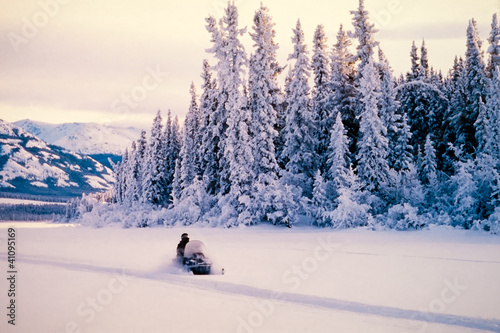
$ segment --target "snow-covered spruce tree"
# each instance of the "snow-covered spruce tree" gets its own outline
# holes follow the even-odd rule
[[[113,187],[113,201],[117,203],[130,205],[140,201],[142,190],[143,167],[147,144],[145,131],[142,131],[140,137],[136,142],[132,142],[131,151],[127,148],[122,156],[122,161],[113,166],[115,174],[116,181]]]
[[[287,160],[283,153],[285,145],[285,127],[288,107],[288,103],[286,97],[291,95],[290,86],[293,76],[292,69],[289,65],[287,74],[285,78],[284,86],[284,90],[282,102],[277,109],[277,125],[276,127],[278,135],[275,141],[275,145],[276,157],[280,170],[285,170]]]
[[[137,171],[135,162],[137,153],[137,146],[135,140],[132,144],[130,152],[128,154],[128,159],[126,167],[124,171],[127,184],[127,188],[125,189],[124,196],[124,203],[131,204],[136,201],[138,190],[138,182],[139,178],[138,177],[139,173]]]
[[[286,118],[284,132],[285,146],[282,154],[286,163],[286,167],[283,173],[283,180],[285,184],[302,187],[303,195],[310,198],[312,194],[312,189],[314,174],[318,164],[315,152],[315,147],[316,143],[313,136],[315,129],[314,119],[311,111],[310,90],[308,81],[310,74],[310,67],[306,47],[304,43],[304,36],[299,19],[293,33],[292,41],[294,44],[294,52],[288,56],[290,60],[295,59],[295,63],[291,71],[291,79],[286,96],[287,106]]]
[[[425,202],[425,189],[419,179],[419,175],[416,167],[414,163],[411,163],[407,170],[403,170],[398,173],[400,182],[396,186],[399,190],[398,195],[397,193],[395,204],[401,205],[408,204],[420,210],[423,206]],[[391,180],[391,186],[395,183]]]
[[[368,218],[368,212],[369,206],[362,203],[364,197],[366,196],[361,189],[358,177],[354,174],[351,166],[348,147],[349,145],[349,140],[341,118],[340,113],[337,113],[336,121],[332,129],[329,150],[329,157],[327,163],[329,168],[328,172],[329,180],[326,185],[322,185],[326,191],[326,200],[328,200],[321,212],[321,218],[318,223],[328,224],[335,228],[345,228],[365,225]]]
[[[500,82],[498,74],[499,68],[493,71],[491,80],[488,80],[487,102],[485,106],[480,100],[479,107],[479,113],[475,124],[476,132],[476,137],[478,144],[475,162],[474,179],[476,182],[478,189],[477,195],[478,215],[481,220],[486,220],[494,213],[494,209],[500,205],[500,195],[499,191],[500,181],[500,122],[499,118],[500,114]]]
[[[456,101],[452,104],[455,109],[453,110],[454,116],[452,120],[456,132],[454,145],[462,148],[467,156],[473,156],[477,147],[477,143],[474,124],[476,121],[479,113],[480,101],[485,102],[486,88],[486,79],[485,66],[483,60],[483,54],[481,50],[482,41],[480,40],[476,22],[475,20],[470,20],[467,30],[467,47],[465,61],[465,65],[460,78],[460,89],[463,94],[463,100]],[[453,99],[462,98],[461,94],[456,94]]]
[[[190,88],[191,102],[184,122],[182,146],[180,152],[181,161],[180,168],[180,178],[181,188],[186,188],[191,185],[198,174],[198,170],[200,167],[198,159],[198,151],[199,145],[198,138],[198,134],[200,130],[200,123],[199,108],[197,98],[196,89],[193,82]],[[182,197],[182,191],[181,193],[181,199]]]
[[[383,187],[387,184],[389,168],[387,161],[388,149],[387,131],[379,117],[378,108],[380,93],[380,81],[379,76],[371,60],[364,68],[363,75],[360,80],[359,93],[362,97],[361,102],[363,107],[360,117],[360,137],[358,141],[358,147],[357,158],[358,164],[356,170],[363,188],[364,189],[379,195],[383,193]]]
[[[487,125],[489,136],[485,138],[483,150],[484,153],[490,155],[496,162],[498,171],[500,171],[500,67],[496,67],[489,82],[489,86],[485,110]]]
[[[221,209],[221,223],[227,226],[236,225],[240,223],[251,224],[254,220],[249,208],[251,201],[251,190],[255,176],[252,169],[253,161],[253,156],[250,144],[249,126],[251,118],[244,92],[245,84],[243,80],[247,63],[247,57],[243,46],[239,40],[239,36],[243,35],[246,29],[238,29],[238,14],[237,7],[230,2],[225,10],[225,16],[221,19],[220,30],[215,27],[209,29],[215,41],[217,36],[222,36],[220,46],[217,42],[212,50],[218,60],[217,68],[219,80],[220,91],[226,95],[224,106],[227,113],[225,137],[223,147],[223,154],[225,163],[222,177],[226,176],[228,181],[228,188],[222,192],[223,196],[219,200],[219,205]]]
[[[213,98],[217,101],[215,110],[211,113],[209,126],[210,135],[212,140],[209,148],[214,155],[210,157],[209,166],[209,187],[208,192],[217,195],[225,195],[229,190],[229,179],[227,162],[223,154],[226,136],[228,112],[226,107],[226,103],[228,99],[227,85],[223,84],[227,81],[227,77],[229,68],[226,57],[226,52],[225,30],[220,27],[212,16],[206,19],[207,23],[206,27],[211,36],[212,47],[206,51],[213,54],[217,61],[217,65],[213,68],[217,71],[218,84]]]
[[[442,190],[438,175],[436,155],[433,142],[429,134],[427,137],[423,152],[421,164],[420,177],[421,183],[424,187],[425,195],[425,207],[432,213],[438,213],[442,210],[441,205],[442,206],[441,202],[445,196],[441,194]]]
[[[418,55],[418,50],[414,40],[412,43],[410,54],[411,67],[410,71],[406,75],[406,81],[411,81],[418,80],[420,76],[419,74],[420,72],[420,62],[419,64],[420,59]]]
[[[455,153],[457,147],[453,146],[456,141],[455,119],[457,116],[456,111],[462,108],[465,103],[465,92],[461,83],[464,70],[464,62],[462,58],[455,56],[453,67],[450,70],[444,84],[445,92],[446,96],[449,101],[449,107],[445,113],[442,126],[443,130],[443,140],[447,145],[443,159],[443,171],[450,175],[454,173],[455,167],[454,165],[458,158]]]
[[[120,204],[122,204],[124,199],[124,195],[126,190],[126,167],[128,163],[128,148],[126,148],[121,161],[113,165],[113,169],[115,174],[115,182],[113,185],[113,202]]]
[[[326,170],[327,149],[329,145],[329,131],[333,125],[334,119],[332,112],[333,110],[329,104],[331,98],[332,90],[330,86],[330,68],[329,59],[327,53],[327,39],[325,34],[323,25],[318,25],[314,33],[313,44],[312,68],[314,79],[314,85],[312,93],[312,112],[317,128],[315,132],[316,150],[319,160],[319,168],[323,174]]]
[[[423,184],[428,185],[433,182],[437,181],[437,177],[436,170],[437,172],[436,156],[432,141],[430,135],[428,135],[425,142],[423,158],[422,157],[420,176],[421,176],[421,180]]]
[[[429,66],[428,53],[427,49],[425,45],[425,40],[422,40],[421,49],[421,54],[419,67],[418,76],[422,81],[427,82],[429,81],[430,77],[430,70]]]
[[[354,57],[349,50],[351,42],[341,24],[337,36],[337,40],[332,49],[331,57],[330,86],[333,91],[328,107],[333,110],[332,117],[336,118],[335,112],[340,112],[344,124],[350,141],[350,145],[349,149],[351,153],[355,151],[359,127],[359,119],[355,116],[354,103],[356,92],[354,81],[356,74],[354,67]],[[351,160],[355,159],[351,155]]]
[[[193,84],[191,88],[192,98],[190,108],[186,117],[185,124],[181,134],[176,134],[183,137],[182,143],[178,152],[178,157],[175,161],[175,172],[173,176],[172,189],[172,197],[173,205],[172,209],[168,210],[165,217],[170,221],[175,221],[176,224],[185,225],[200,223],[205,214],[213,207],[214,198],[207,192],[207,186],[208,182],[202,179],[202,157],[201,153],[204,149],[199,141],[203,137],[201,131],[203,118],[197,111],[198,106]],[[178,126],[173,126],[173,133],[178,133]],[[186,150],[189,145],[191,147],[190,151]],[[190,173],[192,178],[187,178]],[[199,127],[195,131],[193,127]],[[176,118],[175,124],[179,123]],[[200,112],[203,112],[200,106]],[[185,161],[191,161],[191,164]]]
[[[173,206],[173,210],[175,211],[179,205],[179,204],[181,200],[182,189],[181,176],[181,156],[179,156],[179,157],[175,162],[175,167],[172,184],[172,189],[171,198]]]
[[[253,172],[257,178],[254,187],[253,213],[257,220],[268,220],[268,216],[274,215],[273,207],[277,207],[276,203],[269,201],[270,193],[277,190],[279,168],[276,156],[275,143],[278,135],[277,128],[277,110],[282,101],[281,93],[277,81],[277,76],[282,70],[276,60],[276,52],[279,46],[274,42],[275,34],[274,27],[267,7],[261,6],[254,16],[253,31],[250,35],[255,44],[255,53],[251,56],[249,72],[249,108],[251,112],[251,122],[250,131],[252,135],[251,145],[254,159]],[[282,212],[281,217],[285,216],[287,212]]]
[[[164,205],[167,199],[165,195],[166,186],[167,186],[165,175],[165,162],[164,147],[163,143],[164,137],[162,130],[162,121],[161,112],[158,111],[152,125],[150,141],[148,147],[145,161],[145,165],[142,184],[143,192],[142,202],[158,205]]]
[[[498,160],[493,159],[493,157],[484,153],[479,153],[476,158],[475,162],[474,177],[477,187],[477,196],[475,197],[477,204],[478,214],[478,218],[483,221],[488,219],[494,212],[495,208],[500,206],[500,200],[498,191],[500,183],[500,174],[497,169],[498,164]]]
[[[199,151],[201,167],[200,174],[205,180],[206,192],[213,196],[219,193],[220,187],[220,172],[219,164],[221,153],[221,138],[223,128],[221,123],[222,119],[220,117],[222,108],[220,108],[218,101],[218,92],[216,79],[212,79],[212,75],[208,61],[204,59],[203,64],[203,68],[201,76],[203,80],[202,89],[203,91],[200,97],[200,135],[201,137]]]
[[[358,44],[356,47],[357,52],[353,57],[351,61],[358,62],[357,70],[354,82],[356,88],[355,93],[355,98],[352,100],[354,113],[356,121],[353,126],[360,125],[358,120],[365,107],[362,101],[363,97],[360,89],[362,77],[365,75],[365,67],[371,62],[373,62],[373,57],[375,48],[379,43],[375,41],[374,34],[378,31],[375,27],[375,25],[369,22],[369,14],[364,5],[364,0],[359,0],[359,5],[357,10],[349,12],[353,15],[352,19],[352,23],[354,27],[354,31],[348,33],[349,37],[357,40]],[[361,134],[359,131],[354,134],[353,140],[356,144],[356,149],[359,149],[358,141]],[[357,160],[358,160],[354,155],[353,163],[356,167]]]
[[[453,220],[453,225],[469,229],[479,221],[478,227],[481,227],[481,222],[486,222],[489,217],[495,213],[495,207],[499,207],[499,199],[498,195],[500,175],[496,168],[497,162],[489,155],[481,152],[477,154],[476,159],[463,159],[456,163],[456,172],[449,180],[452,203],[449,213]]]
[[[331,132],[330,142],[328,151],[329,153],[327,163],[328,170],[327,173],[328,178],[334,185],[335,192],[333,196],[338,196],[338,189],[348,186],[346,177],[347,177],[350,164],[349,151],[349,138],[347,137],[347,133],[344,127],[340,113],[337,113],[336,120],[332,129]]]
[[[389,167],[397,171],[407,170],[412,160],[411,148],[409,141],[411,137],[411,133],[407,121],[406,114],[401,110],[399,101],[397,99],[396,83],[392,74],[392,70],[385,56],[379,47],[379,61],[378,65],[381,78],[381,94],[379,100],[379,115],[383,125],[387,128],[388,148],[388,159]]]
[[[249,108],[251,112],[251,122],[250,131],[252,134],[252,146],[254,158],[254,162],[253,169],[256,175],[265,175],[270,179],[277,179],[277,175],[279,170],[276,159],[274,142],[278,134],[276,130],[277,116],[276,108],[280,102],[280,90],[277,81],[277,76],[281,70],[276,59],[276,53],[278,46],[274,40],[275,36],[274,25],[269,14],[268,8],[262,5],[254,16],[253,33],[250,33],[256,49],[251,61],[249,71]]]
[[[398,97],[401,107],[400,115],[406,113],[408,118],[408,123],[411,132],[410,145],[413,147],[412,152],[415,157],[418,153],[419,149],[425,144],[425,139],[429,133],[437,141],[437,154],[439,167],[443,165],[442,156],[446,150],[446,146],[442,138],[444,134],[443,129],[444,114],[447,112],[449,105],[446,95],[431,81],[429,72],[426,48],[424,42],[421,48],[423,55],[423,65],[419,60],[417,53],[417,49],[413,43],[410,55],[412,66],[412,71],[407,74],[405,82],[398,86]]]
[[[458,226],[469,230],[472,226],[474,221],[478,219],[478,209],[477,205],[478,203],[476,199],[478,189],[474,177],[474,161],[470,159],[457,162],[457,170],[453,176],[450,179],[451,184],[454,189],[453,202],[453,207],[450,214],[453,220],[453,226]]]
[[[487,52],[489,54],[487,67],[486,69],[488,77],[492,78],[495,68],[500,67],[500,27],[497,16],[497,13],[494,13],[492,18],[491,29],[490,34],[488,39],[489,45]]]
[[[379,31],[373,27],[375,27],[375,25],[369,22],[369,13],[365,9],[364,0],[359,0],[359,5],[357,10],[349,12],[353,15],[352,21],[354,28],[354,32],[350,32],[349,36],[358,40],[357,51],[356,55],[354,57],[354,61],[359,60],[358,70],[356,80],[359,83],[360,76],[364,75],[364,68],[368,63],[372,61],[375,47],[379,44],[374,38],[374,34]]]
[[[166,156],[169,160],[168,166],[173,165],[173,169],[169,169],[170,171],[168,175],[168,179],[169,181],[174,178],[175,171],[177,168],[177,162],[179,161],[180,166],[180,152],[182,145],[182,130],[180,126],[178,116],[175,116],[172,122],[171,137],[169,141],[170,143],[170,147],[169,154]]]
[[[164,184],[165,182],[164,196],[165,200],[164,205],[168,206],[173,203],[173,197],[172,197],[174,181],[174,175],[176,171],[176,167],[180,152],[181,146],[181,137],[179,123],[177,115],[173,121],[170,113],[172,111],[168,110],[167,120],[163,134],[162,149],[162,154],[164,161]]]
[[[487,109],[485,105],[482,100],[479,100],[478,107],[478,115],[476,120],[474,124],[475,130],[475,136],[477,144],[476,152],[483,152],[491,139],[493,129],[491,128],[492,122],[489,118],[490,118],[487,113]]]
[[[313,218],[313,224],[319,226],[325,226],[330,225],[329,221],[324,214],[331,209],[332,200],[328,196],[327,182],[326,182],[321,174],[321,171],[318,169],[315,174],[312,195],[312,205],[311,214]]]
[[[361,187],[357,176],[350,167],[346,176],[347,186],[343,186],[338,189],[338,196],[334,202],[333,209],[323,213],[323,219],[329,222],[333,228],[338,229],[351,228],[355,227],[366,226],[371,218],[371,214],[369,213],[370,207],[368,204],[364,203],[362,197],[366,195]]]
[[[142,195],[142,184],[144,165],[147,147],[146,131],[142,130],[140,136],[141,137],[137,140],[136,147],[136,151],[134,157],[133,166],[132,168],[133,176],[135,179],[135,187],[136,185],[135,192],[131,200],[134,202],[140,202]]]

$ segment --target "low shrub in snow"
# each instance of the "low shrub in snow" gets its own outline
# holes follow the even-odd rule
[[[487,220],[478,220],[474,221],[474,229],[487,231],[492,233],[493,234],[500,234],[500,207],[496,207],[493,213],[494,214],[491,214]]]
[[[416,229],[420,229],[428,225],[424,216],[418,214],[418,209],[407,203],[405,203],[402,205],[400,204],[390,207],[387,213],[387,220],[386,222],[388,227],[394,229],[399,230]]]
[[[331,223],[332,227],[337,229],[358,227],[367,225],[370,216],[369,211],[369,205],[365,204],[361,204],[352,199],[353,192],[348,189],[340,189],[340,195],[337,200],[338,204],[334,210],[323,213],[323,218]]]

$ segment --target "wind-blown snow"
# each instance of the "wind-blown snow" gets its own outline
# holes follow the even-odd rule
[[[302,227],[287,229],[264,226],[228,229],[175,228],[120,229],[111,227],[99,229],[80,227],[43,228],[43,223],[21,229],[21,223],[16,225],[20,251],[17,258],[19,282],[18,315],[15,330],[2,319],[0,327],[1,332],[64,332],[68,327],[85,332],[379,332],[500,332],[500,238],[486,233],[439,228],[416,232],[375,232],[362,229],[336,231]],[[171,264],[180,235],[184,232],[204,242],[214,263],[214,275],[194,276],[183,272]],[[0,240],[3,245],[7,235],[6,229],[0,229]],[[7,279],[0,279],[0,289],[6,290]],[[0,258],[6,258],[5,249],[0,249]],[[226,275],[219,274],[223,266]]]

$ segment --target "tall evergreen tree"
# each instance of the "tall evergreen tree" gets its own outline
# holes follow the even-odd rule
[[[327,157],[327,150],[329,143],[329,131],[333,125],[334,119],[332,113],[333,110],[329,107],[329,102],[332,90],[329,85],[330,81],[330,76],[329,59],[327,53],[327,39],[322,25],[318,25],[315,31],[313,43],[312,69],[314,76],[314,87],[312,93],[312,111],[315,122],[317,125],[317,130],[315,136],[315,140],[317,141],[316,152],[319,158],[321,172],[325,172],[325,165]]]
[[[167,119],[163,136],[163,159],[164,157],[165,190],[164,194],[165,200],[165,205],[168,205],[172,203],[172,197],[174,177],[177,162],[180,152],[182,139],[179,132],[178,116],[172,121],[171,110],[168,110]]]
[[[191,185],[199,173],[198,171],[200,167],[198,159],[198,143],[197,137],[200,130],[200,123],[199,108],[197,98],[196,89],[193,82],[190,88],[191,100],[189,108],[184,122],[182,146],[180,152],[181,161],[180,168],[180,179],[182,188],[186,188]]]
[[[357,10],[349,12],[353,15],[352,19],[354,28],[354,32],[350,33],[349,36],[358,40],[357,53],[354,59],[360,61],[356,78],[359,82],[360,76],[364,75],[364,67],[372,60],[375,48],[379,43],[374,38],[374,34],[379,31],[375,27],[375,25],[369,22],[369,14],[364,5],[364,0],[359,0],[359,5]]]
[[[379,67],[381,79],[381,94],[379,100],[379,116],[383,125],[387,128],[388,148],[388,160],[389,166],[397,171],[409,169],[409,163],[412,163],[411,147],[409,141],[411,137],[411,133],[408,126],[406,114],[400,109],[400,103],[397,98],[396,82],[393,76],[390,66],[381,49],[379,49]]]
[[[166,197],[166,188],[167,186],[165,174],[165,165],[163,145],[162,119],[160,110],[158,111],[153,123],[150,140],[145,161],[146,169],[145,167],[142,186],[143,190],[143,202],[159,205],[164,205],[167,199]]]
[[[454,164],[457,159],[454,143],[456,142],[456,133],[455,123],[456,113],[465,103],[465,95],[461,81],[464,69],[464,62],[462,58],[455,56],[453,67],[450,70],[444,84],[446,96],[449,101],[449,107],[445,113],[442,125],[443,131],[443,141],[448,144],[445,155],[443,159],[444,164],[442,170],[451,175],[454,171]]]
[[[129,204],[134,202],[137,196],[138,184],[137,185],[138,179],[138,175],[135,171],[135,166],[136,168],[135,162],[137,153],[137,149],[136,142],[133,140],[131,148],[130,153],[128,153],[128,160],[126,164],[124,172],[125,172],[125,176],[127,184],[127,187],[124,194],[124,202]]]
[[[436,173],[437,169],[436,160],[436,156],[432,141],[429,134],[427,136],[424,148],[424,153],[421,166],[420,177],[423,184],[428,185],[438,177]]]
[[[287,111],[284,131],[285,145],[283,152],[284,159],[286,160],[285,180],[289,185],[293,185],[301,187],[303,191],[303,195],[310,197],[312,193],[312,184],[315,170],[317,169],[317,161],[315,151],[315,142],[313,137],[313,133],[315,129],[313,116],[311,111],[310,90],[308,81],[310,74],[310,67],[306,47],[304,43],[304,35],[299,20],[296,27],[293,31],[292,41],[294,44],[294,52],[288,56],[290,60],[295,59],[295,63],[292,69],[288,95],[286,96],[287,104]]]
[[[423,81],[427,83],[430,77],[430,70],[429,66],[428,53],[427,49],[425,45],[425,40],[423,40],[421,46],[421,54],[419,68],[419,78]]]
[[[415,41],[413,41],[410,53],[411,67],[411,71],[407,73],[406,78],[407,81],[411,81],[418,80],[420,76],[420,67],[421,69],[420,63],[420,59],[418,55],[418,50],[416,46]]]
[[[333,91],[331,96],[329,108],[332,110],[332,117],[336,117],[335,113],[340,112],[344,124],[350,141],[350,150],[351,154],[355,152],[358,133],[359,131],[359,121],[355,114],[355,102],[356,90],[354,80],[356,73],[354,66],[354,56],[350,53],[349,49],[351,42],[341,24],[337,36],[337,40],[333,47],[331,57],[331,79],[330,86]],[[355,159],[351,155],[351,160]]]
[[[387,130],[380,119],[378,113],[378,108],[380,93],[380,80],[378,75],[372,62],[368,62],[364,69],[363,76],[360,81],[359,91],[362,98],[363,111],[360,116],[360,138],[358,142],[358,150],[357,157],[358,163],[357,168],[357,172],[364,189],[368,190],[374,193],[381,193],[382,187],[387,184],[389,169],[387,161],[388,147]]]
[[[219,104],[218,97],[219,93],[216,80],[212,78],[210,66],[207,60],[203,60],[203,70],[201,76],[203,80],[202,89],[203,91],[200,98],[200,137],[201,137],[199,150],[201,168],[199,176],[203,176],[206,181],[206,192],[213,196],[220,192],[220,169],[219,165],[221,157],[222,131],[223,127],[221,123],[221,113],[222,108]]]
[[[347,186],[346,178],[348,174],[348,170],[350,166],[349,149],[349,140],[347,136],[347,133],[343,125],[340,113],[337,113],[336,121],[331,131],[331,134],[329,150],[329,157],[327,162],[328,170],[328,177],[334,184],[337,189]]]
[[[293,77],[293,73],[292,68],[288,65],[288,71],[286,77],[285,76],[283,101],[279,106],[277,110],[277,124],[276,128],[278,133],[278,135],[275,141],[276,156],[278,164],[281,170],[285,170],[287,161],[287,158],[284,154],[285,145],[286,139],[285,140],[286,131],[285,133],[288,105],[287,96],[291,96],[291,92],[290,88]]]
[[[454,209],[452,212],[453,218],[453,225],[462,227],[469,230],[472,226],[474,220],[478,219],[477,210],[478,212],[476,197],[478,189],[474,177],[474,163],[471,159],[464,161],[457,162],[457,170],[450,180],[455,189],[453,197]]]
[[[477,25],[475,20],[470,20],[467,30],[467,48],[464,68],[460,80],[460,89],[463,94],[463,100],[455,101],[452,105],[458,109],[453,110],[455,115],[452,121],[456,131],[455,138],[455,145],[461,147],[467,156],[474,154],[477,147],[477,141],[475,135],[475,129],[474,125],[479,114],[480,102],[485,103],[486,80],[485,68],[481,48],[482,43],[477,30]],[[462,98],[461,94],[457,94],[455,99]]]
[[[324,179],[319,169],[315,173],[313,188],[312,193],[312,215],[315,220],[314,224],[320,226],[324,226],[330,223],[326,218],[325,214],[329,209],[330,204],[331,206],[331,201],[328,197],[327,192],[327,184]]]
[[[412,66],[412,71],[406,74],[406,81],[398,86],[398,98],[400,101],[401,109],[400,114],[406,113],[408,118],[408,124],[412,133],[410,141],[410,145],[413,147],[412,152],[415,157],[418,153],[419,149],[424,145],[428,134],[435,138],[439,144],[436,148],[438,152],[438,161],[442,169],[443,163],[443,155],[447,149],[442,139],[444,135],[443,124],[445,120],[444,116],[447,112],[449,105],[446,95],[431,80],[427,56],[427,51],[424,42],[421,48],[423,55],[420,59],[414,42],[410,54]]]
[[[489,130],[489,136],[485,138],[483,152],[491,156],[496,161],[498,170],[500,171],[500,67],[496,67],[492,74],[492,78],[489,82],[489,86],[487,100],[485,107],[486,119],[486,125]]]
[[[249,75],[249,106],[251,113],[251,122],[250,131],[252,135],[252,146],[254,161],[253,169],[256,179],[253,190],[254,196],[252,207],[252,212],[257,220],[268,220],[270,216],[275,215],[280,205],[273,194],[279,187],[278,180],[279,168],[275,143],[280,142],[277,129],[283,128],[282,124],[278,124],[278,112],[281,108],[282,98],[276,77],[282,70],[276,59],[276,52],[279,46],[274,42],[275,35],[274,26],[267,8],[262,5],[254,16],[253,33],[250,34],[255,44],[255,53],[251,56]],[[285,218],[286,213],[281,214],[281,218]]]
[[[487,52],[489,55],[488,61],[487,70],[488,77],[493,78],[493,72],[496,67],[500,67],[500,27],[497,16],[497,13],[494,13],[492,18],[491,29],[490,34],[488,39],[489,45]]]
[[[217,72],[218,84],[216,97],[217,103],[217,107],[210,117],[210,126],[213,145],[213,151],[215,155],[211,161],[211,167],[218,168],[211,171],[213,178],[210,179],[209,189],[209,193],[224,195],[228,193],[230,185],[229,182],[229,168],[224,156],[226,132],[227,128],[228,111],[226,105],[228,100],[229,88],[227,84],[230,68],[227,62],[227,46],[226,37],[227,33],[222,26],[222,20],[220,26],[212,16],[206,18],[207,24],[206,28],[211,35],[212,48],[208,49],[207,52],[212,53],[217,60],[217,64],[214,68]]]
[[[142,184],[144,175],[145,165],[144,166],[147,148],[147,144],[146,131],[142,130],[140,136],[141,137],[137,140],[136,147],[136,151],[134,156],[133,167],[133,176],[135,179],[135,185],[136,187],[133,199],[131,200],[134,202],[140,202],[142,195]]]
[[[278,46],[274,40],[275,36],[274,25],[269,14],[268,8],[261,5],[260,9],[254,14],[254,20],[253,33],[250,34],[256,48],[255,52],[252,56],[249,72],[249,102],[251,114],[251,124],[250,131],[253,135],[252,144],[254,159],[254,171],[256,175],[265,175],[271,179],[276,179],[279,169],[276,158],[275,151],[275,141],[278,134],[276,130],[277,118],[277,113],[276,109],[280,102],[280,91],[277,80],[277,76],[281,70],[276,58],[276,53]]]
[[[353,143],[354,141],[356,144],[356,149],[359,149],[358,141],[361,135],[360,130],[360,121],[361,115],[364,111],[364,103],[362,102],[363,96],[361,92],[361,80],[365,73],[365,67],[371,62],[373,62],[373,56],[375,47],[379,44],[374,37],[375,33],[378,32],[374,24],[369,22],[369,14],[364,5],[364,0],[359,0],[359,4],[357,10],[349,12],[353,15],[352,19],[352,23],[354,27],[354,31],[349,33],[349,37],[357,39],[358,43],[356,47],[357,51],[352,60],[359,62],[354,82],[356,88],[355,93],[355,97],[352,101],[355,118],[354,127],[359,124],[359,132],[354,133]],[[359,159],[355,156],[353,157],[355,167]]]
[[[475,136],[477,143],[477,147],[476,152],[483,152],[488,144],[489,146],[489,141],[492,135],[491,122],[487,113],[487,109],[485,105],[481,99],[478,105],[478,115],[474,125],[475,129]]]
[[[116,176],[116,180],[113,186],[113,198],[115,202],[119,204],[123,204],[126,190],[127,190],[127,182],[126,173],[128,162],[128,148],[127,148],[122,156],[122,160],[115,165],[114,166],[114,171]]]
[[[253,156],[250,145],[249,129],[251,117],[248,109],[243,78],[245,74],[245,67],[248,61],[244,48],[239,39],[246,29],[238,29],[238,11],[234,3],[228,3],[224,16],[221,21],[220,29],[208,27],[215,41],[221,35],[221,44],[215,43],[213,50],[219,61],[217,66],[220,88],[225,97],[222,101],[227,114],[225,135],[223,147],[224,164],[222,169],[223,177],[228,182],[222,192],[223,196],[220,201],[220,205],[224,213],[222,217],[225,223],[233,224],[242,223],[248,223],[253,218],[247,213],[251,189],[255,177],[252,169],[253,161]]]

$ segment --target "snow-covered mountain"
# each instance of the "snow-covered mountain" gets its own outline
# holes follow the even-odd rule
[[[91,157],[68,151],[58,146],[48,144],[32,134],[13,124],[0,119],[0,191],[5,192],[25,193],[58,196],[70,196],[107,189],[114,180],[112,171]]]
[[[74,123],[52,124],[27,119],[12,123],[46,142],[53,145],[57,145],[75,152],[88,155],[105,154],[121,155],[125,149],[131,145],[131,142],[139,138],[140,134],[140,129],[129,127],[125,128],[98,124],[94,123]]]

